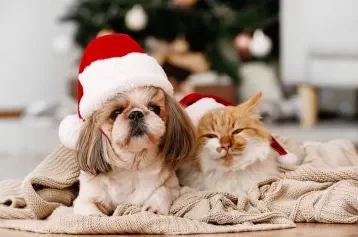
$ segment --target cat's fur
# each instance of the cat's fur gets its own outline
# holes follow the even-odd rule
[[[255,183],[262,180],[267,177],[274,176],[279,174],[277,156],[270,146],[270,142],[271,136],[260,121],[258,110],[258,105],[262,95],[260,93],[245,102],[237,106],[228,106],[224,108],[216,109],[209,111],[200,119],[197,129],[197,139],[198,145],[195,158],[187,162],[178,172],[180,184],[201,190],[212,190],[231,193],[238,195],[247,192],[250,187]]]

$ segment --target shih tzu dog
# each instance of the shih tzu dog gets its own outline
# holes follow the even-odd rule
[[[80,177],[80,190],[78,198],[74,201],[74,213],[88,215],[99,215],[108,214],[120,204],[127,202],[143,206],[143,210],[164,215],[168,214],[171,202],[179,196],[179,184],[175,172],[176,163],[189,155],[192,150],[195,136],[188,118],[174,99],[167,95],[160,89],[153,87],[141,87],[124,93],[120,93],[92,115],[85,123],[77,144],[77,156],[79,165],[82,171]]]
[[[190,156],[195,148],[195,130],[188,115],[173,98],[173,88],[162,68],[155,59],[145,54],[139,44],[127,35],[121,34],[110,34],[95,39],[88,45],[83,54],[79,68],[78,85],[78,110],[76,115],[67,116],[61,123],[59,131],[60,140],[63,145],[76,151],[78,164],[81,171],[79,179],[80,183],[79,195],[73,203],[75,213],[85,215],[110,215],[118,205],[127,203],[142,206],[143,210],[159,214],[168,214],[171,204],[179,195],[179,185],[175,171],[176,167],[180,160]]]

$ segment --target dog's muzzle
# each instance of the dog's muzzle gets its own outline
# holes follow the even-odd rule
[[[129,121],[130,119],[130,136],[135,137],[141,136],[145,134],[147,131],[147,130],[144,119],[144,114],[140,111],[135,110],[137,111],[132,111],[128,116]]]

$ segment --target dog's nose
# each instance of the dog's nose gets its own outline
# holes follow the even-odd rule
[[[221,148],[227,151],[231,148],[232,144],[230,143],[222,143],[221,146]]]
[[[140,111],[133,111],[129,114],[128,118],[132,120],[138,120],[144,117],[144,114]]]

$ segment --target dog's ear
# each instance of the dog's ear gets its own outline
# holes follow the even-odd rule
[[[161,151],[165,156],[166,162],[174,165],[178,165],[178,162],[186,158],[190,157],[194,154],[196,146],[196,136],[194,127],[190,119],[186,113],[176,101],[170,96],[166,95],[166,109],[167,113],[166,128],[166,132],[163,138],[163,142],[161,147]]]
[[[108,155],[106,149],[111,148],[109,140],[103,135],[99,128],[95,123],[92,116],[90,119],[85,122],[76,145],[77,156],[78,164],[81,170],[91,174],[95,175],[99,173],[106,173],[111,171],[111,165],[107,162]]]

